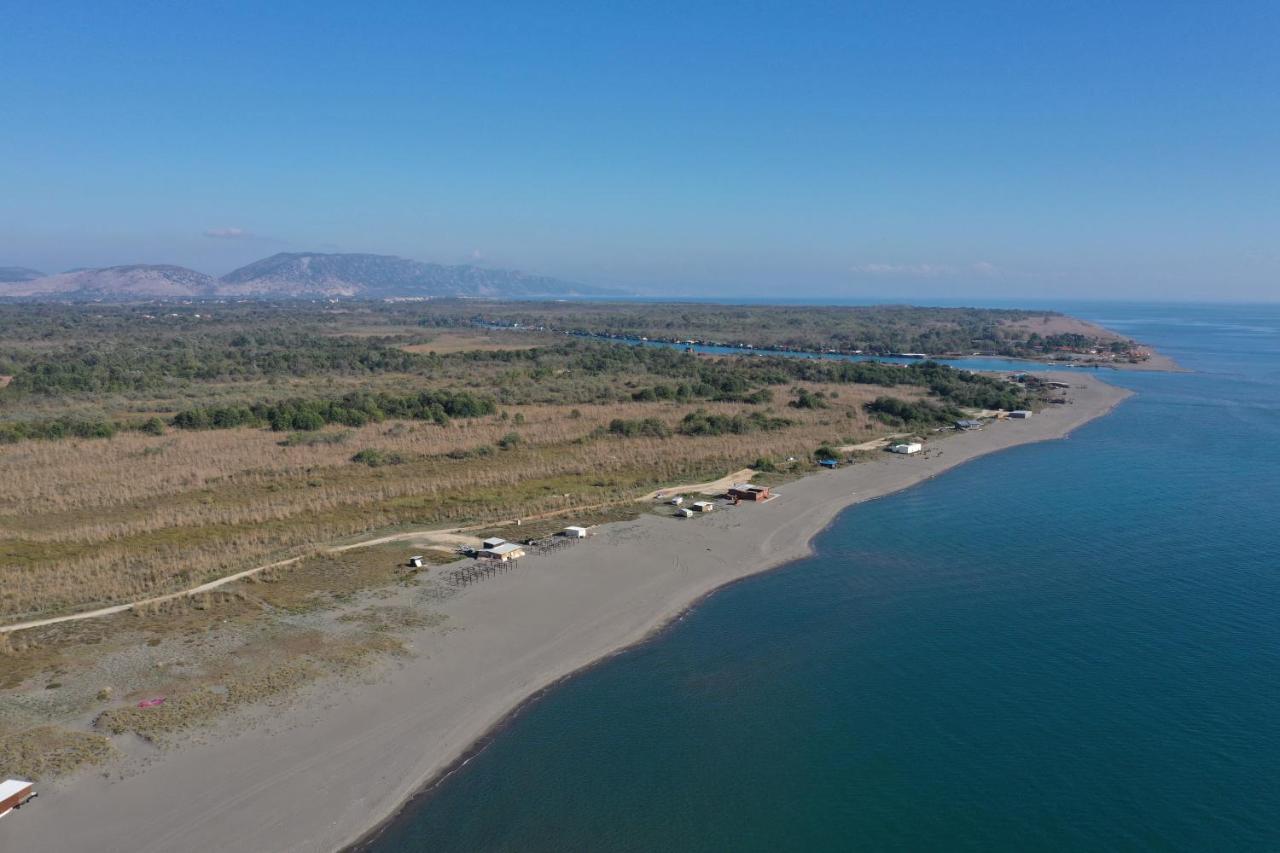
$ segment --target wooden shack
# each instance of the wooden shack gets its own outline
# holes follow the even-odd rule
[[[733,485],[728,491],[728,496],[732,499],[743,501],[748,501],[759,502],[767,500],[770,496],[770,492],[768,487],[749,484],[743,484]]]

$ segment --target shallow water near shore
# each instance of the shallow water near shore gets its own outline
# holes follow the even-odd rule
[[[1116,373],[1107,379],[1139,392],[1114,412],[1063,440],[1019,447],[968,464],[899,494],[848,509],[815,541],[816,555],[723,589],[657,638],[573,678],[527,708],[460,771],[413,804],[369,846],[371,850],[949,850],[1264,850],[1280,848],[1280,558],[1280,306],[1063,306],[1152,344],[1196,373]]]

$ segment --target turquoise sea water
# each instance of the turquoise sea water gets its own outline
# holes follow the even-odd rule
[[[389,851],[1160,850],[1280,850],[1280,307],[1096,305],[1063,307],[1154,344],[1197,373],[1109,375],[1138,393],[1115,412],[1061,441],[1021,447],[971,463],[908,491],[847,510],[816,541],[817,555],[720,591],[659,637],[586,672],[532,704],[461,770],[410,806],[368,849]]]

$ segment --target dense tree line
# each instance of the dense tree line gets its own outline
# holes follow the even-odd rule
[[[964,412],[954,406],[937,404],[928,400],[909,401],[893,397],[881,396],[863,405],[867,412],[880,421],[892,426],[905,427],[925,427],[948,423],[964,417]]]
[[[820,307],[589,303],[496,303],[477,309],[474,304],[444,301],[423,312],[418,322],[424,326],[452,327],[466,324],[555,330],[575,335],[667,341],[694,341],[739,346],[880,354],[915,352],[934,354],[968,354],[976,351],[1003,355],[1038,354],[1043,350],[1027,347],[1025,320],[1059,317],[1055,312],[969,308],[929,308],[905,306],[828,306]],[[1100,337],[1081,336],[1091,344],[1105,340]],[[1131,342],[1118,343],[1127,349]]]
[[[296,399],[277,402],[261,402],[245,405],[202,407],[183,411],[173,416],[172,425],[182,429],[220,429],[247,426],[268,426],[275,431],[306,431],[319,429],[330,423],[354,427],[389,419],[424,420],[444,424],[451,418],[469,418],[493,414],[497,407],[491,398],[474,395],[468,392],[425,391],[415,394],[399,396],[387,394],[352,393],[336,399]]]
[[[13,376],[9,393],[59,394],[72,392],[107,393],[156,389],[175,381],[215,382],[284,377],[303,377],[329,373],[368,374],[417,371],[430,365],[429,357],[405,351],[390,341],[377,338],[338,337],[258,330],[251,334],[239,332],[226,337],[198,335],[157,341],[81,343],[53,350],[11,351],[0,357],[0,371]]]
[[[699,410],[685,415],[679,426],[679,432],[685,435],[704,436],[711,436],[727,434],[744,434],[757,431],[771,431],[786,428],[794,422],[784,418],[766,415],[760,412],[745,414],[722,415]]]

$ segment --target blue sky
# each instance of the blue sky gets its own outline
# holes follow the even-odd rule
[[[903,298],[950,297],[1280,299],[1280,3],[587,3],[579,4],[73,3],[0,1],[0,263],[51,270],[132,262],[178,263],[216,274],[276,251],[373,251],[452,263],[477,262],[655,293]]]

